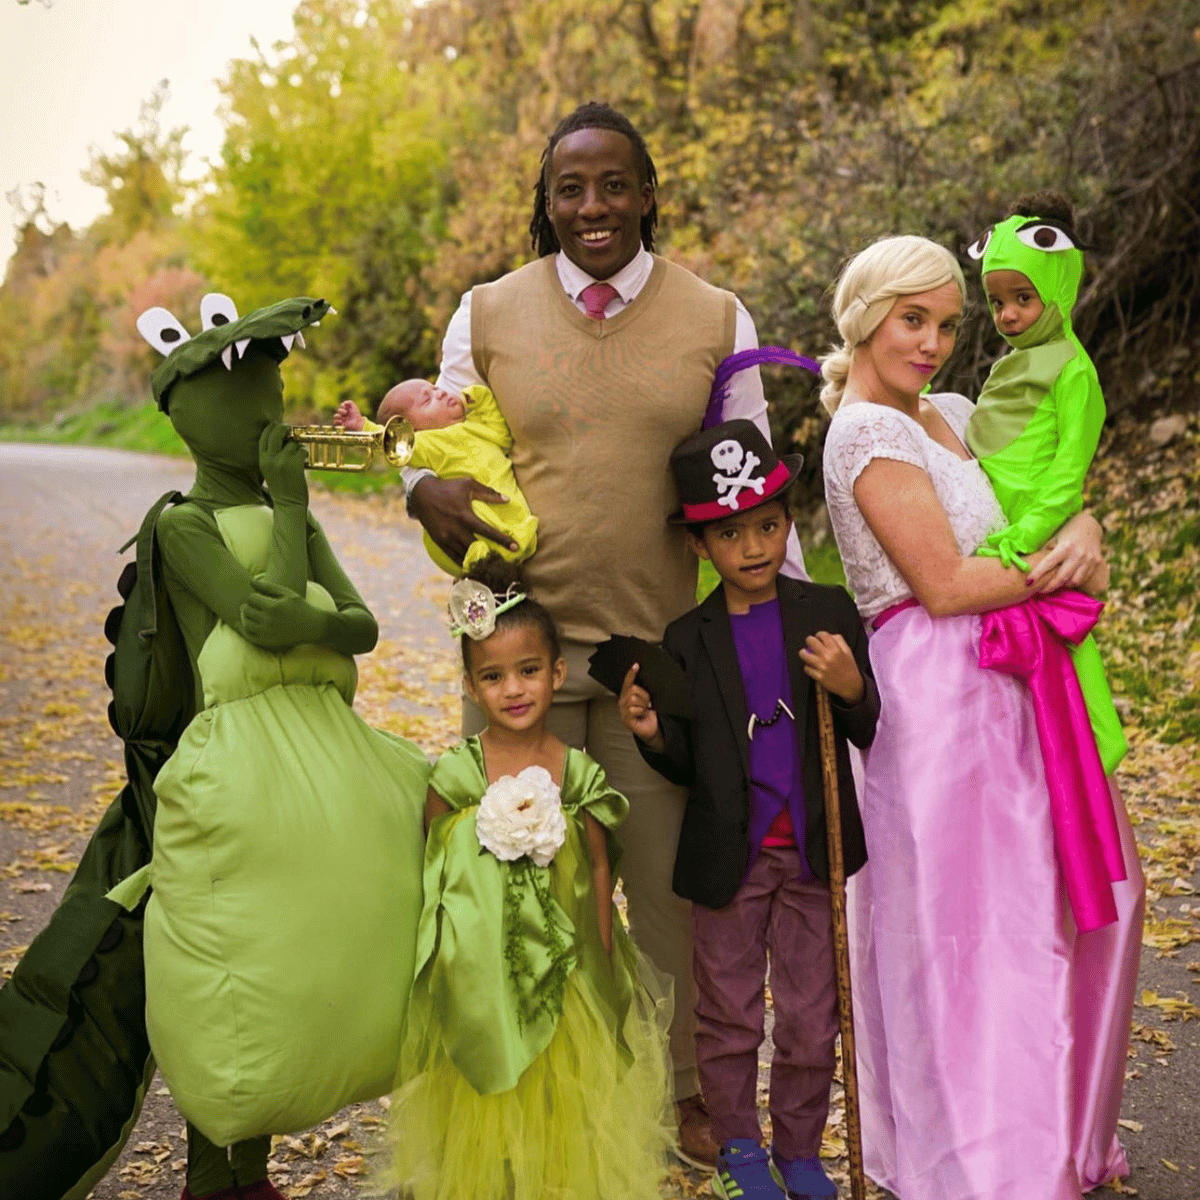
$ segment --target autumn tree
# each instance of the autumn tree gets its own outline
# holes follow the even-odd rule
[[[84,181],[103,190],[109,210],[90,229],[92,236],[102,244],[124,244],[139,232],[156,230],[169,220],[185,196],[181,176],[184,158],[182,143],[187,131],[186,126],[167,130],[162,127],[162,110],[169,96],[169,85],[164,79],[154,89],[150,97],[142,103],[136,126],[116,134],[118,149],[108,152],[93,148],[89,165],[81,174]]]

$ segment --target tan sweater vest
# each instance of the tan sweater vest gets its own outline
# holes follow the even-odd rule
[[[708,285],[684,269],[656,256],[650,277],[635,300],[614,317],[597,322],[581,313],[563,291],[552,256],[546,256],[472,292],[471,335],[475,366],[496,397],[514,438],[512,458],[518,483],[539,523],[538,549],[526,566],[528,583],[570,641],[597,642],[616,632],[658,641],[668,623],[695,604],[696,562],[681,529],[665,521],[679,506],[668,464],[673,447],[700,428],[717,364],[734,349],[736,301],[731,294]]]

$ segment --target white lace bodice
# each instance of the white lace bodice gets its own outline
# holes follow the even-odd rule
[[[854,401],[840,405],[832,419],[824,447],[825,494],[831,523],[851,589],[865,621],[913,594],[903,577],[871,532],[855,502],[852,488],[860,473],[873,458],[887,458],[913,464],[925,470],[949,519],[959,550],[964,556],[972,554],[988,534],[1006,525],[1003,514],[986,476],[976,459],[964,460],[930,438],[916,421],[895,409],[870,402]],[[965,396],[949,393],[927,396],[961,440],[974,407]]]

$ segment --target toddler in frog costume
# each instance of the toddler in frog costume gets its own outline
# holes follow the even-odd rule
[[[1044,192],[1014,204],[1015,213],[983,234],[967,252],[981,263],[984,284],[997,328],[1013,350],[994,364],[966,429],[966,442],[987,474],[1009,524],[992,535],[978,553],[998,556],[1008,565],[1024,566],[1019,556],[1040,549],[1067,519],[1082,510],[1082,486],[1099,441],[1106,410],[1095,368],[1072,329],[1071,319],[1084,264],[1072,227],[1073,213],[1064,196]],[[1090,636],[1072,653],[1105,772],[1110,775],[1128,750],[1094,639]]]

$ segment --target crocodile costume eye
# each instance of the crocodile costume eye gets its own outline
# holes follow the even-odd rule
[[[202,328],[207,330],[215,326],[228,324],[238,320],[238,313],[236,305],[229,296],[214,292],[205,295],[202,299],[200,305]]]
[[[977,261],[983,258],[991,238],[993,227],[989,227],[986,231],[977,238],[968,248],[967,253],[970,258]]]
[[[145,311],[137,318],[136,327],[146,342],[166,357],[177,347],[190,339],[190,335],[174,315],[164,308],[156,306]]]
[[[1038,250],[1049,252],[1057,252],[1079,248],[1065,229],[1055,224],[1034,220],[1016,231],[1017,238],[1025,245]]]

